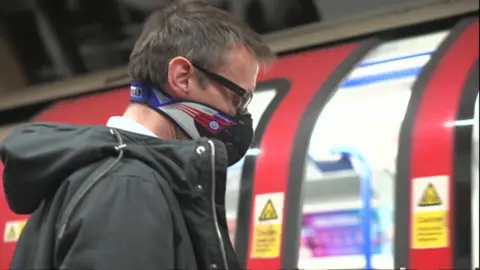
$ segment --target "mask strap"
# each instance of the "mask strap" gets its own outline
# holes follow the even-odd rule
[[[132,81],[130,84],[130,101],[133,103],[139,103],[144,104],[153,109],[158,110],[162,107],[175,103],[181,103],[181,102],[170,96],[162,90],[158,88],[151,84],[137,81]],[[221,118],[226,119],[226,121],[238,121],[246,116],[250,116],[250,112],[246,111],[242,114],[238,114],[234,117],[229,116],[208,105],[192,101],[184,101],[187,102],[196,103],[210,109],[218,112],[217,116]]]
[[[134,103],[141,103],[155,109],[175,102],[175,99],[171,97],[164,92],[154,86],[150,84],[137,81],[132,81],[130,85],[130,101]]]

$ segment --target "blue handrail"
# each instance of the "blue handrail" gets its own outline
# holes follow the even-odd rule
[[[372,266],[371,237],[372,236],[371,229],[372,211],[371,202],[372,194],[371,183],[372,175],[371,170],[366,159],[363,154],[356,150],[350,147],[336,147],[331,150],[331,154],[340,154],[344,158],[356,159],[360,167],[354,169],[359,170],[360,182],[360,196],[362,203],[362,211],[361,209],[362,222],[363,242],[364,248],[363,246],[365,261],[365,269],[373,269]]]

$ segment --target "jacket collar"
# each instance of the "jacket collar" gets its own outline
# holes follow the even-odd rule
[[[119,129],[142,135],[159,138],[152,132],[139,123],[131,119],[121,116],[112,116],[108,121],[106,125],[108,127]]]

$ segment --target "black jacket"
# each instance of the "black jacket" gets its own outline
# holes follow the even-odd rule
[[[229,238],[225,210],[225,199],[227,156],[224,145],[218,141],[206,139],[187,141],[168,141],[99,126],[81,126],[38,123],[19,126],[0,146],[0,155],[4,165],[4,189],[9,206],[16,214],[31,214],[17,244],[11,264],[11,269],[113,269],[117,270],[206,269],[240,269]]]

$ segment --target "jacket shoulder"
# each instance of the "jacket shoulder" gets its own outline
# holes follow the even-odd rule
[[[69,218],[65,219],[68,223],[60,223],[60,228],[66,228],[63,236],[58,238],[57,260],[62,262],[60,267],[74,269],[86,262],[98,269],[130,269],[140,266],[145,269],[160,266],[161,269],[173,269],[175,265],[173,230],[174,230],[171,210],[162,190],[156,183],[153,178],[146,175],[133,175],[126,173],[118,173],[113,172],[102,179],[89,191]],[[87,250],[102,250],[96,255]],[[159,257],[157,250],[161,250],[165,253]],[[131,247],[143,247],[137,250]]]
[[[163,189],[158,184],[160,177],[149,167],[145,164],[136,160],[132,159],[123,158],[112,168],[107,171],[97,182],[94,187],[87,191],[82,204],[88,205],[89,202],[99,200],[108,197],[117,197],[130,196],[135,193],[147,193],[149,194],[156,193],[156,196],[161,195]],[[88,185],[85,184],[86,178],[90,178],[95,177],[95,171],[92,175],[85,177],[81,177],[81,183],[77,187],[76,193],[82,193]],[[104,163],[108,166],[112,161],[109,160]],[[142,199],[147,200],[148,196]],[[128,190],[128,194],[123,192]]]

